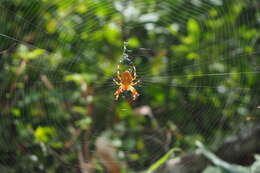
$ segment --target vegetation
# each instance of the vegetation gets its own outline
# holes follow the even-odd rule
[[[258,126],[260,113],[259,104],[260,82],[259,78],[260,2],[256,0],[212,0],[208,1],[200,0],[136,0],[130,1],[122,0],[2,0],[0,4],[0,131],[0,164],[1,172],[58,172],[67,173],[82,172],[139,172],[147,170],[155,171],[171,158],[172,153],[180,157],[185,153],[193,152],[198,148],[195,141],[200,141],[214,152],[224,142],[226,138],[239,132],[247,133]],[[119,101],[115,100],[114,93],[118,86],[111,80],[116,77],[117,65],[121,63],[121,72],[129,68],[132,62],[137,70],[137,78],[142,81],[135,87],[140,94],[137,100],[133,101],[129,92],[120,95]],[[247,168],[254,163],[254,154],[260,153],[259,149],[234,162]],[[225,171],[215,166],[204,168],[207,173],[214,169],[215,172]],[[128,43],[126,52],[129,57],[123,56],[124,41]],[[216,163],[207,161],[208,166]],[[175,153],[176,147],[181,150]]]

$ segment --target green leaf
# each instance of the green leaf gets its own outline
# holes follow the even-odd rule
[[[152,165],[150,166],[147,172],[150,173],[154,171],[160,167],[162,165],[171,157],[173,153],[177,151],[182,151],[178,148],[174,148],[172,149],[165,154],[162,158],[157,161]]]
[[[21,45],[18,50],[19,50],[18,55],[18,57],[22,59],[29,60],[38,58],[46,53],[46,50],[38,48],[37,48],[33,50],[29,50],[28,47],[24,46],[26,45]]]
[[[88,130],[92,122],[92,119],[90,117],[86,117],[82,119],[77,121],[76,124],[78,126],[82,129]]]
[[[51,136],[52,137],[55,133],[55,129],[51,127],[44,127],[40,126],[38,127],[37,127],[36,131],[35,129],[34,135],[36,139],[36,141],[41,142],[48,142]]]
[[[53,19],[52,19],[49,21],[48,22],[46,25],[46,28],[47,32],[52,34],[53,33],[56,31],[57,27],[57,20]]]
[[[190,35],[191,33],[192,35],[200,33],[200,27],[199,23],[195,20],[191,18],[191,19],[188,20],[187,28]]]
[[[14,116],[19,117],[21,116],[21,111],[19,109],[15,108],[14,108],[10,110],[12,111],[11,112]]]
[[[64,77],[64,81],[69,82],[67,81],[72,81],[76,83],[77,84],[81,85],[83,82],[87,82],[88,84],[92,82],[96,79],[96,75],[84,73],[78,74],[80,73],[76,74],[78,73],[74,74],[71,74],[67,75]]]
[[[140,45],[139,41],[137,37],[132,37],[128,39],[128,45],[131,47],[136,48],[140,46]]]

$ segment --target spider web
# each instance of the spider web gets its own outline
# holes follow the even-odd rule
[[[51,2],[43,1],[3,1],[0,7],[0,33],[1,61],[6,62],[13,60],[11,65],[16,65],[17,69],[12,70],[5,66],[3,71],[16,73],[15,79],[9,79],[12,87],[1,86],[1,96],[7,100],[6,104],[14,109],[3,108],[6,114],[18,114],[10,118],[6,116],[1,116],[1,127],[8,127],[14,123],[20,131],[22,146],[32,143],[32,138],[36,131],[40,132],[40,127],[55,126],[56,134],[61,141],[72,141],[75,147],[59,149],[60,142],[46,143],[42,141],[33,141],[34,145],[40,148],[35,154],[33,149],[27,148],[28,155],[19,161],[26,163],[27,160],[31,161],[33,166],[40,170],[48,169],[48,163],[40,158],[42,154],[55,159],[52,167],[66,169],[76,172],[79,167],[75,154],[83,141],[77,130],[81,125],[85,127],[89,120],[79,107],[86,105],[92,107],[96,102],[101,103],[93,116],[104,117],[102,122],[93,122],[97,130],[89,132],[88,137],[94,141],[104,133],[111,138],[112,144],[117,147],[117,156],[134,172],[145,169],[171,148],[177,146],[186,149],[183,145],[173,142],[179,136],[188,136],[182,141],[200,140],[202,135],[207,144],[218,145],[223,137],[221,130],[228,127],[235,133],[244,125],[250,125],[258,122],[259,89],[257,89],[257,79],[260,74],[258,62],[259,52],[257,45],[257,39],[245,39],[241,38],[235,27],[244,25],[252,27],[258,25],[247,19],[250,13],[244,13],[243,20],[233,23],[229,21],[230,17],[226,10],[234,13],[241,8],[246,1],[237,4],[237,9],[229,9],[222,0],[212,0],[208,2],[194,0],[189,3],[185,3],[181,1],[103,1],[58,1]],[[112,81],[112,77],[116,77],[116,67],[124,58],[122,54],[124,41],[128,41],[131,58],[131,62],[135,64],[138,77],[142,82],[136,88],[141,95],[137,101],[132,101],[122,94],[119,101],[115,101],[113,94],[117,87]],[[112,37],[104,36],[108,41],[103,43],[104,47],[97,48],[94,43],[102,42],[102,34],[100,30],[105,27],[117,36],[118,32],[122,32],[122,39],[118,41]],[[17,160],[12,156],[1,157],[1,165],[7,169],[12,169],[5,165],[15,165]],[[0,140],[1,148],[8,150],[18,147],[16,143],[10,146],[8,134]],[[137,32],[140,27],[148,34],[149,42]],[[79,96],[77,90],[87,91],[91,87],[90,93],[83,97]],[[138,145],[147,147],[150,143],[152,147],[144,151],[138,149]],[[200,42],[201,37],[213,37],[207,41]],[[224,24],[218,18],[227,14]],[[131,139],[136,139],[141,144],[131,144]],[[87,72],[81,69],[79,64],[87,66]],[[166,135],[171,130],[178,135],[170,134],[170,140]],[[151,132],[140,133],[139,127],[145,132],[152,128]],[[90,153],[97,154],[96,149],[90,149]],[[145,162],[138,163],[137,155]],[[209,122],[201,128],[200,122]],[[135,45],[136,38],[140,38],[140,43]],[[97,57],[95,52],[100,52],[103,56]],[[68,133],[76,138],[69,140]],[[41,108],[45,112],[37,112],[37,108]],[[214,132],[215,128],[219,130],[219,136]],[[27,122],[31,122],[34,126],[30,128]],[[218,57],[209,57],[210,52]],[[219,29],[211,29],[219,24]],[[5,80],[3,74],[1,78],[1,83]],[[70,157],[66,157],[66,153],[72,153]],[[111,57],[108,53],[112,53],[116,57]],[[134,118],[140,124],[134,124]],[[23,136],[27,131],[31,135]],[[13,8],[14,2],[19,5]],[[102,62],[97,66],[95,61]],[[206,95],[213,92],[217,95]],[[233,42],[235,37],[239,42]],[[9,25],[10,21],[16,25]],[[116,45],[109,45],[116,41]],[[124,70],[127,66],[122,64]],[[163,34],[171,36],[167,38]],[[102,76],[101,80],[96,76]],[[72,99],[68,103],[67,98]],[[71,8],[72,3],[75,8]]]

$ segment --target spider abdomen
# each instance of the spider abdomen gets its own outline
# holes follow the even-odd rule
[[[125,71],[121,76],[121,83],[124,85],[131,85],[133,78],[130,72],[129,71]]]

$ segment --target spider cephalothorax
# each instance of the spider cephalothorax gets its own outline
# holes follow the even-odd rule
[[[131,91],[133,98],[134,101],[139,95],[135,88],[133,86],[140,82],[140,80],[136,81],[136,69],[134,65],[132,65],[132,69],[133,69],[131,72],[127,70],[120,74],[120,67],[118,64],[117,76],[120,81],[121,82],[117,82],[114,78],[113,80],[119,87],[115,93],[113,94],[116,96],[116,100],[117,100],[121,92],[126,91]],[[133,76],[132,74],[133,72]]]

